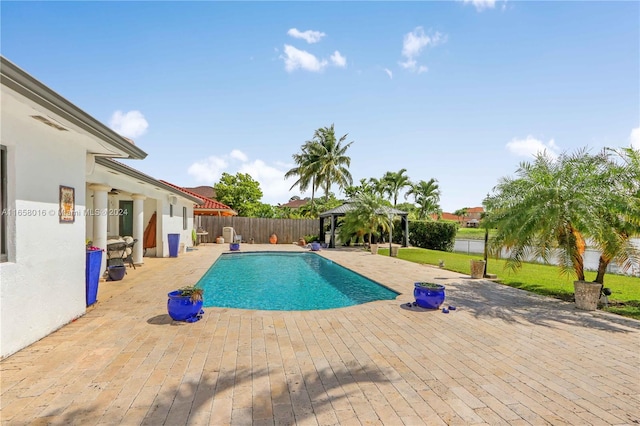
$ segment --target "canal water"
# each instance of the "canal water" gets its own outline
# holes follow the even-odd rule
[[[478,254],[483,255],[484,251],[484,240],[462,239],[455,239],[454,252],[469,254]],[[601,253],[599,250],[587,248],[583,257],[584,261],[585,270],[594,271],[598,269],[598,261]],[[619,265],[612,263],[607,267],[607,272],[617,274],[625,273],[621,269]],[[631,269],[625,272],[626,274],[640,277],[640,264],[636,264]],[[631,240],[633,244],[640,249],[640,239],[636,238]],[[503,250],[501,257],[507,257],[507,252]],[[543,263],[541,259],[537,259],[538,263]],[[537,261],[534,259],[529,259],[529,261]]]

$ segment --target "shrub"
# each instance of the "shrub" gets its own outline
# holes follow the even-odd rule
[[[412,246],[423,248],[450,252],[453,251],[457,229],[457,224],[453,222],[431,221],[409,221],[409,241]]]

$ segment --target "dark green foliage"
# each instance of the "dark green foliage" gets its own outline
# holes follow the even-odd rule
[[[412,246],[443,251],[453,251],[457,229],[457,224],[452,222],[430,221],[409,221],[409,242]]]

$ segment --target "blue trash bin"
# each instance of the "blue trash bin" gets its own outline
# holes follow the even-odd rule
[[[178,257],[179,242],[180,238],[180,234],[168,234],[169,256],[172,257]]]
[[[85,272],[86,284],[86,306],[93,305],[97,300],[98,287],[101,270],[102,250],[86,250],[86,268]]]

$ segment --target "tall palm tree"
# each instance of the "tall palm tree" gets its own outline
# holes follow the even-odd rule
[[[344,144],[348,134],[343,135],[340,139],[336,140],[334,125],[329,126],[317,129],[314,134],[314,143],[310,147],[310,152],[314,160],[313,171],[319,186],[323,188],[325,192],[325,200],[329,200],[329,193],[332,185],[336,184],[342,189],[352,184],[353,180],[348,168],[352,159],[345,154],[354,141]]]
[[[386,172],[381,180],[383,184],[385,193],[393,200],[393,206],[396,207],[398,197],[402,189],[406,188],[411,186],[411,182],[409,178],[406,174],[407,170],[404,168],[397,172]]]
[[[439,213],[441,209],[439,205],[440,195],[440,189],[436,179],[432,178],[428,181],[422,180],[412,186],[405,195],[405,198],[413,194],[415,202],[418,206],[418,218],[423,219],[434,213]]]
[[[315,190],[319,187],[316,179],[318,162],[318,158],[316,154],[318,141],[314,140],[306,141],[301,147],[301,152],[292,155],[294,162],[296,166],[285,173],[284,178],[298,177],[298,178],[291,187],[290,190],[297,186],[298,186],[301,192],[305,192],[311,185],[311,191],[312,191],[310,203],[313,205],[315,196]]]

